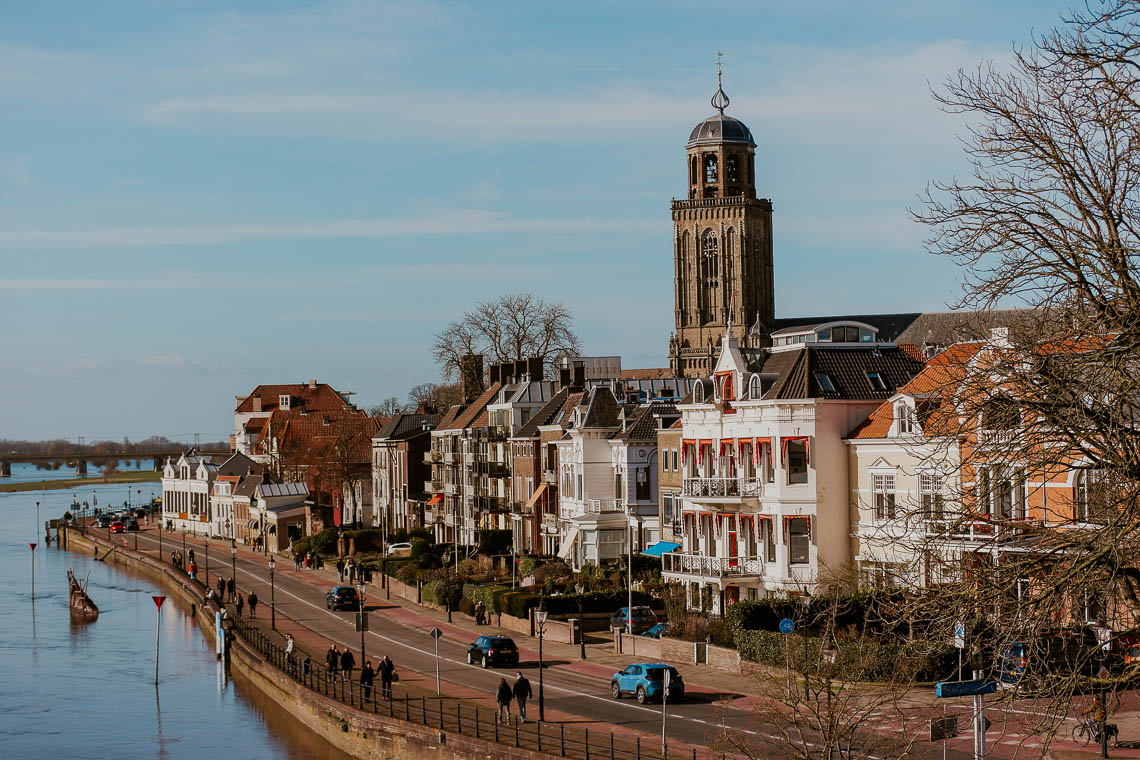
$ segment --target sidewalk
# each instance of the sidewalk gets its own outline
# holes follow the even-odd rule
[[[538,639],[493,625],[476,626],[471,617],[455,611],[449,623],[446,613],[396,597],[388,599],[375,574],[364,599],[369,610],[383,615],[391,621],[425,633],[438,626],[445,636],[455,641],[472,641],[480,635],[504,635],[516,640],[522,657],[536,660],[538,656]],[[580,646],[543,640],[543,658],[550,670],[560,669],[598,680],[600,692],[607,690],[610,677],[633,661],[633,656],[614,653],[612,641],[587,644],[587,659],[582,661]],[[728,706],[748,711],[762,700],[754,676],[715,670],[709,667],[674,662],[691,693],[717,695]],[[1110,720],[1118,725],[1123,746],[1110,749],[1110,756],[1140,758],[1140,697],[1134,694]],[[295,570],[291,556],[275,555],[278,573],[286,573],[325,591],[338,583],[335,566],[326,563],[322,570]],[[323,663],[328,640],[279,614],[278,631],[292,633],[299,647],[317,662]],[[1073,724],[1071,720],[1064,723],[1047,756],[1061,760],[1079,760],[1100,755],[1099,746],[1079,747],[1067,738]],[[461,700],[494,707],[493,695],[459,683],[444,680],[446,694]],[[431,695],[435,693],[434,675],[401,670],[401,683],[405,688]],[[907,707],[918,709],[930,707],[938,703],[931,690],[914,691],[904,698]],[[547,709],[548,719],[594,726],[594,722]],[[267,556],[246,546],[238,546],[238,555],[246,559],[267,560]],[[224,543],[225,563],[211,559],[211,569],[223,568],[223,574],[229,576],[229,545]],[[186,537],[187,546],[194,545],[197,553],[205,542],[198,538]],[[172,540],[167,551],[181,545],[182,535],[169,534]],[[258,620],[269,615],[262,599],[264,610]]]

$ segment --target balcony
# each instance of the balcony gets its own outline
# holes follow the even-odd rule
[[[710,498],[727,499],[757,497],[761,496],[762,486],[762,481],[755,477],[703,477],[699,478],[685,478],[683,484],[683,496],[698,498]]]
[[[509,426],[499,425],[488,426],[488,439],[492,441],[501,441],[505,440],[509,437],[511,430]]]
[[[459,460],[459,454],[452,452],[444,452],[442,455],[444,463],[451,464],[456,464]]]
[[[458,494],[460,486],[455,483],[445,483],[443,489],[445,494],[454,496]]]
[[[558,481],[558,472],[555,470],[543,470],[542,477],[543,482],[550,485],[557,485]]]
[[[735,557],[719,557],[671,552],[663,555],[663,572],[704,576],[762,576],[764,572],[763,558],[759,556]]]
[[[1043,521],[1036,518],[1012,519],[1012,523],[1001,523],[984,520],[925,520],[925,535],[952,541],[979,542],[996,542],[1001,543],[1019,540],[1027,537],[1033,533],[1032,529],[1043,525]]]
[[[428,450],[424,452],[424,463],[429,464],[438,463],[443,460],[440,452]]]
[[[585,502],[585,513],[590,514],[624,512],[625,510],[623,499],[592,499]]]

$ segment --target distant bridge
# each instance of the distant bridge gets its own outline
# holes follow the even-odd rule
[[[109,453],[101,454],[88,451],[58,452],[50,454],[38,454],[0,453],[0,477],[11,477],[11,464],[16,462],[39,463],[75,463],[79,477],[86,477],[89,462],[100,463],[115,461],[122,461],[152,459],[155,472],[161,469],[167,457],[177,458],[182,451],[166,451],[146,450],[128,453]],[[227,450],[198,449],[196,453],[206,456],[228,456],[231,452]]]

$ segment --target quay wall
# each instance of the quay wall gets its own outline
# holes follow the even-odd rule
[[[543,760],[551,755],[431,728],[382,715],[355,710],[335,700],[303,688],[263,659],[239,637],[234,637],[231,648],[230,673],[234,678],[256,688],[309,729],[343,752],[364,760],[413,760],[446,757],[458,760],[485,760],[490,757],[518,760]],[[71,551],[102,554],[113,545],[118,549],[106,559],[163,585],[169,594],[168,602],[175,602],[187,610],[193,608],[195,619],[210,641],[214,642],[214,606],[203,610],[204,586],[160,562],[115,543],[71,529],[61,529],[67,533],[62,546]]]

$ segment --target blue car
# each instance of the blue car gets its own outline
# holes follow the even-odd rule
[[[638,702],[643,704],[652,699],[665,699],[665,673],[668,672],[670,677],[668,700],[676,702],[683,700],[685,687],[680,673],[670,665],[663,663],[645,663],[630,665],[625,669],[614,674],[611,681],[611,695],[617,700],[627,693],[635,696]]]
[[[668,634],[669,626],[668,622],[662,622],[656,624],[648,630],[641,634],[642,636],[657,639]]]

